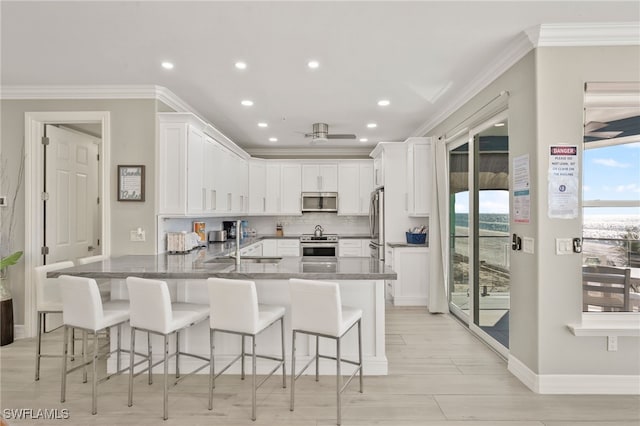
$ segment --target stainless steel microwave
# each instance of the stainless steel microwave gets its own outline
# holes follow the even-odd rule
[[[304,192],[301,194],[302,212],[338,212],[338,192]]]

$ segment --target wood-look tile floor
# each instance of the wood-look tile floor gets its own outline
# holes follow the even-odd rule
[[[504,361],[449,315],[432,315],[422,308],[387,308],[387,354],[389,362],[389,376],[365,377],[363,394],[358,393],[356,380],[343,395],[343,425],[412,426],[416,425],[437,426],[580,426],[640,426],[640,398],[635,396],[602,396],[538,395],[530,391],[508,372]],[[23,339],[1,348],[0,408],[4,409],[21,408],[67,409],[71,418],[65,420],[10,420],[8,424],[68,425],[221,425],[327,426],[335,424],[335,379],[331,376],[321,376],[319,384],[310,376],[301,377],[296,386],[296,410],[289,412],[289,388],[283,390],[278,376],[268,380],[258,392],[257,422],[251,422],[250,380],[241,381],[237,375],[225,375],[217,382],[213,411],[207,411],[207,375],[200,375],[188,378],[169,390],[169,420],[162,422],[162,377],[157,375],[153,386],[147,386],[144,375],[136,379],[133,408],[127,406],[127,376],[120,376],[99,385],[98,415],[90,415],[91,386],[80,382],[80,372],[69,377],[66,404],[59,403],[60,387],[59,359],[43,359],[40,382],[34,382],[34,339]],[[56,332],[46,336],[45,349],[57,353],[60,347],[60,333]]]

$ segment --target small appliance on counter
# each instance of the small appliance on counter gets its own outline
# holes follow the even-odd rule
[[[167,233],[167,250],[170,254],[174,254],[187,253],[193,249],[199,247],[199,236],[194,232],[189,232],[184,231],[180,232],[171,232]]]
[[[224,230],[216,230],[212,231],[209,231],[208,236],[208,241],[209,243],[216,242],[225,242],[227,239],[227,232]]]
[[[235,239],[236,233],[236,221],[223,221],[223,230],[226,231],[226,235],[227,239]]]

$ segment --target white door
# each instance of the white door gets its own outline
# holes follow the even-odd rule
[[[45,245],[49,251],[44,258],[44,263],[51,263],[100,254],[100,224],[98,192],[98,147],[99,139],[52,125],[45,125],[45,134],[49,139],[49,145],[45,146],[45,191],[48,199],[44,201],[45,217]]]

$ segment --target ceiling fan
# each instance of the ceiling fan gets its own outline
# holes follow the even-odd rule
[[[326,142],[330,139],[356,139],[356,134],[328,134],[328,124],[324,123],[314,123],[312,127],[312,133],[305,133],[304,136],[312,138],[312,143]]]

